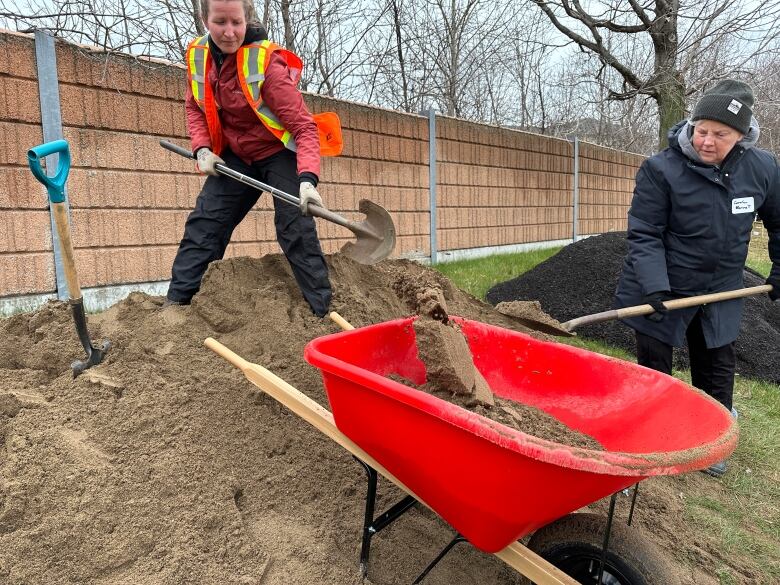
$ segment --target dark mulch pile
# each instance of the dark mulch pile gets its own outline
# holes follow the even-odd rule
[[[547,313],[562,322],[578,317],[607,310],[613,308],[613,296],[627,248],[625,232],[613,232],[584,239],[566,247],[557,254],[519,277],[496,285],[487,292],[487,299],[493,306],[503,301],[524,300],[538,300]],[[780,303],[772,303],[766,294],[747,298],[737,345],[737,372],[742,376],[780,383]],[[577,328],[578,335],[620,347],[635,354],[634,331],[616,320]],[[764,278],[746,268],[744,278],[746,288],[764,283]],[[675,362],[678,367],[687,367],[687,350],[676,351]]]

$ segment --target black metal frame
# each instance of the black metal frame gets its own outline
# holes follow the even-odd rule
[[[360,557],[360,570],[362,578],[367,576],[371,542],[372,537],[393,522],[419,502],[413,496],[408,495],[384,512],[374,518],[378,477],[377,471],[359,458],[354,457],[366,471],[368,485],[366,495]],[[455,545],[466,540],[462,535],[457,534],[447,546],[434,558],[417,578],[413,581],[413,585],[420,584],[427,575],[446,555]]]
[[[606,528],[603,541],[601,555],[599,562],[599,569],[596,583],[599,584],[602,582],[604,567],[605,565],[612,525],[614,518],[614,514],[616,503],[617,493],[611,495]],[[633,514],[638,493],[639,487],[639,483],[635,483],[627,523],[630,527],[633,518]],[[629,490],[627,489],[622,491],[625,493]]]
[[[362,578],[367,576],[371,543],[371,539],[380,531],[388,526],[419,502],[409,494],[378,516],[374,518],[378,477],[377,471],[358,457],[353,457],[364,469],[367,476],[367,484],[359,566]],[[603,575],[614,516],[617,493],[611,496],[606,528],[602,548],[597,583],[601,583]],[[450,551],[457,544],[468,540],[458,533],[441,551],[415,579],[412,585],[419,585],[428,574]],[[636,483],[634,487],[627,524],[631,525],[640,483]],[[622,491],[627,495],[628,489]]]

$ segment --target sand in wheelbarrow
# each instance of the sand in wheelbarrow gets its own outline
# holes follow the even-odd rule
[[[419,284],[413,295],[417,304],[415,312],[420,316],[414,323],[418,356],[426,368],[426,382],[419,387],[397,375],[393,378],[411,387],[428,392],[492,420],[534,436],[564,444],[586,449],[604,449],[598,441],[569,427],[554,417],[537,408],[494,395],[488,383],[476,367],[466,339],[457,323],[449,319],[446,301],[442,290],[434,284]],[[539,317],[539,310],[532,313],[534,317]]]
[[[579,240],[522,275],[493,286],[485,296],[493,306],[502,302],[523,301],[538,301],[545,312],[558,321],[562,322],[613,308],[613,298],[624,258],[628,250],[625,232],[613,232]],[[746,298],[739,336],[736,341],[737,373],[742,376],[780,384],[780,303],[773,303],[766,294]],[[577,328],[577,334],[582,337],[599,340],[611,345],[620,347],[635,355],[636,350],[633,330],[617,320]],[[764,284],[765,278],[746,268],[743,282],[747,288]],[[675,350],[675,367],[688,368],[687,349]]]
[[[368,579],[363,582],[357,571],[366,484],[364,471],[345,450],[254,387],[241,373],[202,346],[210,335],[248,359],[266,367],[326,407],[320,371],[303,361],[303,348],[310,340],[339,330],[331,321],[315,318],[302,298],[284,256],[271,255],[260,258],[233,258],[211,264],[192,306],[161,308],[163,298],[134,293],[104,313],[87,317],[92,338],[111,340],[113,346],[105,361],[73,380],[69,363],[84,356],[66,303],[50,303],[39,310],[0,321],[0,584],[160,585],[173,584],[329,585],[410,583],[452,537],[453,531],[427,509],[413,509],[373,539]],[[414,314],[422,281],[440,289],[451,314],[511,329],[524,330],[486,304],[461,291],[442,275],[415,262],[396,260],[365,267],[338,255],[327,258],[334,290],[332,307],[357,327]],[[681,550],[681,559],[697,558],[706,577],[688,583],[712,583],[716,568],[726,565],[749,577],[753,560],[729,555],[708,544],[707,535],[693,534],[680,510],[679,487],[672,482],[668,491],[655,491],[649,481],[634,515],[661,545]],[[424,580],[431,585],[474,583],[517,584],[521,576],[494,557],[460,544]],[[380,481],[377,511],[385,510],[404,495],[386,481]],[[693,473],[686,492],[715,485]]]

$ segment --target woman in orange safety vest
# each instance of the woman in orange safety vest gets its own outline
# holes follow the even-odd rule
[[[294,54],[268,41],[266,31],[257,22],[251,0],[201,0],[201,12],[208,34],[193,41],[187,51],[188,85],[185,105],[189,134],[199,170],[208,176],[185,225],[184,234],[174,261],[166,304],[187,304],[200,287],[201,279],[209,263],[222,258],[234,230],[258,200],[259,191],[215,172],[215,163],[221,163],[300,198],[301,209],[274,198],[274,222],[278,241],[291,267],[299,288],[315,315],[322,317],[327,313],[332,294],[327,269],[312,217],[305,214],[308,204],[323,205],[317,189],[320,171],[320,139],[317,125],[296,86],[302,63]]]

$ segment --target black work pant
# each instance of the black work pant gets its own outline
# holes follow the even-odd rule
[[[186,222],[183,237],[172,267],[172,276],[167,296],[171,301],[187,303],[200,288],[202,277],[209,263],[222,258],[234,230],[258,200],[260,191],[225,176],[209,176]],[[278,242],[289,263],[300,290],[316,315],[323,316],[327,313],[332,294],[327,267],[317,235],[314,218],[301,215],[298,206],[274,198],[274,222]],[[230,151],[222,155],[227,165],[238,171],[295,196],[299,194],[296,154],[285,150],[248,166]]]
[[[707,348],[701,324],[701,311],[698,311],[689,325],[686,334],[693,386],[702,390],[717,400],[728,409],[732,408],[736,358],[734,342],[717,348]],[[673,347],[648,335],[637,332],[636,336],[638,364],[645,366],[671,375]]]

